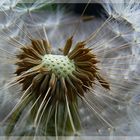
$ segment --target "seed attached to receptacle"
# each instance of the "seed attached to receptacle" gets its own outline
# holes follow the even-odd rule
[[[58,54],[58,55],[51,54],[51,51],[49,46],[45,46],[49,44],[44,40],[32,40],[32,44],[30,46],[26,46],[21,48],[22,52],[16,57],[20,60],[19,61],[16,65],[18,66],[16,73],[19,77],[18,81],[23,84],[23,90],[25,90],[31,85],[31,89],[34,94],[36,93],[39,95],[45,96],[45,94],[49,88],[51,89],[48,95],[48,98],[53,95],[53,100],[57,101],[58,100],[63,101],[66,94],[70,101],[74,101],[76,96],[80,95],[84,96],[85,93],[88,88],[86,87],[90,87],[94,86],[95,79],[96,80],[98,80],[104,88],[109,89],[109,84],[100,75],[98,69],[96,65],[99,62],[96,57],[91,51],[91,49],[85,47],[85,43],[84,42],[80,42],[76,44],[75,48],[71,51],[72,41],[72,37],[67,40],[67,41],[63,50],[63,55]]]

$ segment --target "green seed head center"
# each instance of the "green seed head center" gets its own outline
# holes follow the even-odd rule
[[[75,71],[75,66],[74,61],[69,59],[67,56],[59,55],[46,54],[46,56],[45,54],[42,60],[42,62],[44,66],[45,67],[49,70],[50,70],[54,73],[59,77],[65,77],[72,74],[73,71]]]

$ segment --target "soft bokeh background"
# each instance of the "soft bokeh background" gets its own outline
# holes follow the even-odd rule
[[[116,99],[121,102],[114,101],[103,95],[108,92],[99,88],[98,89],[99,83],[94,88],[96,95],[87,94],[87,98],[91,99],[99,107],[101,106],[102,111],[100,113],[106,118],[114,124],[115,130],[109,130],[107,125],[106,125],[90,110],[81,102],[79,109],[82,123],[84,129],[80,133],[83,135],[128,135],[132,136],[139,135],[139,107],[140,96],[139,93],[140,89],[139,84],[140,84],[139,71],[139,51],[140,53],[139,45],[130,43],[130,40],[132,36],[133,29],[131,25],[125,21],[122,20],[118,21],[114,20],[108,23],[86,47],[93,47],[93,50],[101,62],[99,66],[102,72],[111,84],[113,92],[109,93]],[[108,15],[100,4],[93,3],[89,5],[83,16],[85,17],[90,16],[89,20],[80,19],[80,14],[81,15],[86,4],[60,4],[52,3],[54,4],[39,3],[37,0],[34,4],[30,3],[17,3],[13,0],[12,3],[5,0],[0,5],[1,8],[0,13],[0,46],[1,50],[0,59],[0,82],[1,92],[0,103],[1,103],[0,120],[4,119],[6,115],[12,108],[18,100],[20,95],[21,85],[7,89],[7,84],[12,76],[11,74],[15,72],[15,66],[10,64],[7,65],[7,57],[11,59],[8,63],[14,59],[12,54],[18,53],[18,48],[13,46],[19,46],[19,43],[14,40],[15,39],[24,44],[30,42],[24,31],[27,31],[35,37],[39,38],[44,37],[43,30],[44,28],[47,32],[51,43],[54,48],[54,53],[57,53],[59,47],[63,47],[66,40],[72,34],[75,29],[77,32],[74,39],[74,43],[83,40],[100,27],[103,22],[107,19]],[[127,48],[112,50],[124,44],[127,44]],[[115,37],[118,31],[127,35]],[[22,129],[18,131],[18,126],[15,134],[22,131]],[[76,25],[80,22],[80,24],[77,30]],[[0,135],[3,135],[3,127]],[[136,36],[139,37],[139,31]]]

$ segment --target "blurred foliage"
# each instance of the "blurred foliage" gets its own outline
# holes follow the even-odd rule
[[[45,11],[43,10],[54,11],[55,12],[57,10],[58,6],[58,4],[54,3],[44,3],[37,6],[39,7],[35,7],[34,4],[35,3],[17,3],[16,7],[23,9],[22,8],[24,9],[25,7],[26,9],[31,8],[33,12],[34,11]]]
[[[51,1],[42,3],[38,3],[38,5],[32,1],[32,3],[26,2],[28,3],[19,3],[15,6],[21,8],[31,8],[32,6],[32,11],[44,11],[44,10],[56,12],[57,9],[59,8],[63,8],[64,11],[73,13],[79,15],[81,15],[84,10],[84,8],[85,8],[87,4],[85,3],[56,3],[52,0]],[[89,4],[84,14],[84,15],[88,16],[86,15],[90,16],[93,15],[97,17],[99,17],[102,15],[100,14],[105,12],[102,6],[98,3],[92,3],[90,4]],[[35,8],[35,4],[37,5]]]

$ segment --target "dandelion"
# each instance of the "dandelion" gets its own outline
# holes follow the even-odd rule
[[[92,17],[85,17],[84,13],[89,3],[85,7],[83,13],[80,18],[64,13],[62,8],[56,7],[54,11],[48,10],[40,10],[45,5],[50,6],[49,3],[40,3],[37,1],[31,4],[18,3],[15,1],[12,5],[8,3],[2,3],[0,10],[1,14],[6,20],[1,23],[0,35],[1,37],[1,68],[1,106],[4,107],[10,103],[11,107],[3,118],[2,123],[4,127],[5,135],[13,135],[26,136],[30,135],[35,136],[59,136],[82,135],[135,135],[139,133],[133,130],[139,127],[138,121],[139,119],[139,72],[139,25],[136,20],[133,21],[131,17],[135,15],[139,16],[139,4],[134,1],[130,1],[127,3],[123,0],[119,3],[114,3],[110,0],[109,3],[101,3],[109,14],[108,19],[96,19]],[[8,70],[6,66],[9,66]]]

